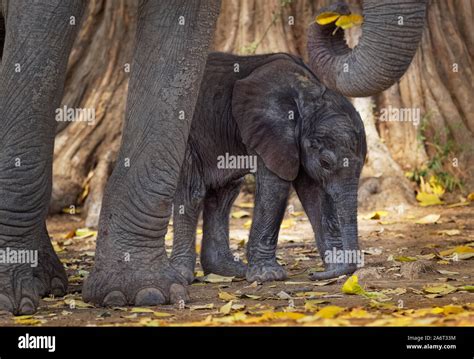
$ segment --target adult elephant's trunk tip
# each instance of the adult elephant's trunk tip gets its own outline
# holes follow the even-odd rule
[[[351,14],[348,6],[340,3],[331,5],[318,11],[318,17],[324,16],[324,20],[313,23],[308,30],[308,50],[310,67],[325,85],[349,97],[362,97],[371,96],[388,88],[402,77],[406,71],[415,54],[422,35],[426,16],[427,0],[402,0],[398,1],[382,0],[365,0],[363,6],[363,14],[362,35],[357,46],[353,50],[348,47],[344,38],[344,31],[337,26],[345,27],[342,21],[337,21],[338,17]]]

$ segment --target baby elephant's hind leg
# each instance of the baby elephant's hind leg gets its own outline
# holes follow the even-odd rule
[[[203,222],[203,237],[201,253],[201,263],[205,274],[212,273],[225,276],[245,277],[246,269],[246,265],[233,255],[229,246],[229,218],[231,207],[240,190],[242,179],[231,183],[225,187],[217,189],[210,189],[207,193],[204,201]]]

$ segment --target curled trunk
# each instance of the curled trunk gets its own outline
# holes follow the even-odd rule
[[[427,0],[416,1],[408,0],[394,2],[385,0],[365,0],[363,7],[364,22],[362,26],[362,36],[358,45],[352,50],[346,44],[342,30],[336,31],[335,22],[325,25],[311,24],[308,35],[308,52],[310,65],[312,69],[327,86],[340,92],[346,96],[355,97],[365,97],[374,95],[388,88],[404,74],[410,64],[422,35],[425,20]],[[321,10],[320,12],[335,10],[340,13],[349,13],[348,8],[337,4]]]

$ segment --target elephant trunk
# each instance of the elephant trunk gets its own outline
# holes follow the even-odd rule
[[[363,16],[362,35],[357,46],[351,50],[346,44],[343,31],[339,29],[334,33],[336,27],[334,22],[326,25],[312,24],[308,32],[308,50],[310,67],[325,85],[349,97],[362,97],[371,96],[384,90],[400,79],[410,64],[422,35],[426,14],[427,0],[401,0],[397,1],[383,0],[365,0],[363,6]],[[348,7],[344,5],[345,12],[349,13]]]

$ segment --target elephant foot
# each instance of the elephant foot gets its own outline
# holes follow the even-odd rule
[[[40,240],[38,259],[38,266],[33,268],[33,273],[34,281],[38,295],[42,297],[52,294],[55,296],[64,296],[66,293],[68,283],[68,279],[63,265],[57,256],[53,248],[49,237],[47,233],[44,233]]]
[[[201,264],[205,275],[212,273],[218,275],[230,277],[245,278],[247,270],[247,266],[242,261],[235,257],[229,252],[224,255],[218,252],[218,256],[213,252],[212,255],[206,256],[205,254],[201,256]]]
[[[160,265],[156,270],[143,270],[123,269],[119,270],[111,268],[94,269],[84,283],[83,292],[83,297],[86,302],[90,302],[100,306],[152,306],[173,303],[187,302],[189,298],[186,287],[187,283],[186,279],[175,269],[169,263]]]
[[[1,268],[0,277],[0,310],[5,310],[14,314],[15,315],[29,315],[35,313],[39,302],[39,296],[34,281],[32,269],[29,264],[24,264],[20,265],[8,265],[8,268]]]
[[[173,257],[173,255],[170,259],[171,264],[173,268],[174,268],[186,279],[188,284],[191,284],[194,280],[194,279],[195,257]]]
[[[357,265],[353,264],[343,264],[345,265],[328,266],[326,271],[320,272],[313,272],[309,274],[310,279],[315,281],[318,280],[323,280],[330,279],[338,277],[342,275],[349,275],[353,273],[358,269]]]
[[[287,279],[287,274],[285,270],[281,265],[277,263],[275,259],[269,260],[263,260],[257,261],[249,265],[246,274],[246,281],[251,282],[258,281],[256,282],[279,281]]]

